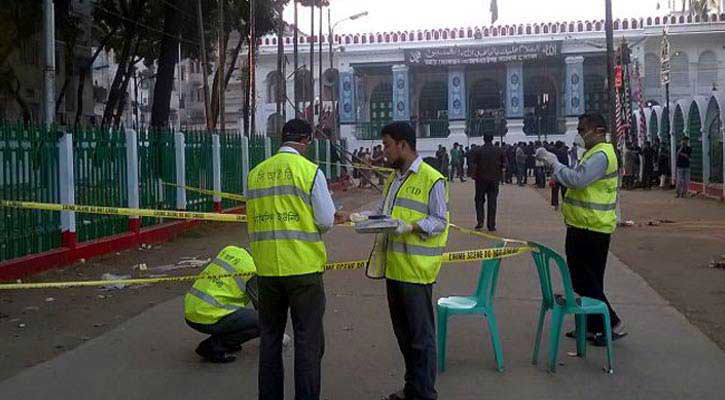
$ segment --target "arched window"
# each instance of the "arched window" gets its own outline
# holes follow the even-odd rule
[[[682,51],[675,51],[671,57],[671,82],[672,86],[683,88],[689,87],[689,60],[687,54]]]
[[[279,101],[284,101],[284,96],[283,92],[284,86],[284,80],[281,74],[276,70],[270,72],[267,76],[266,80],[267,94],[267,103],[276,103]]]
[[[660,70],[660,58],[657,54],[651,53],[646,53],[644,61],[644,86],[646,90],[654,90],[659,89],[661,85]]]
[[[716,56],[713,52],[708,50],[701,54],[698,61],[697,72],[698,91],[701,93],[709,93],[718,80],[718,64]]]

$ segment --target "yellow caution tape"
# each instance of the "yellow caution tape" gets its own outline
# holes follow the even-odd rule
[[[470,234],[476,236],[482,237],[488,239],[499,241],[502,241],[506,243],[517,243],[526,245],[529,243],[523,240],[506,238],[486,233],[466,228],[456,225],[452,223],[448,223],[450,227],[463,233]]]
[[[236,194],[223,192],[219,192],[212,190],[198,188],[166,182],[162,182],[164,185],[184,188],[186,190],[199,193],[213,196],[215,195],[221,198],[226,199],[233,200],[241,202],[246,202],[246,197]]]
[[[84,213],[110,215],[118,215],[177,219],[194,220],[199,220],[243,223],[247,221],[247,216],[239,214],[226,214],[202,212],[193,212],[164,210],[140,209],[79,205],[46,203],[0,200],[0,206],[12,208],[44,210],[51,211],[70,211]]]
[[[237,273],[235,274],[207,275],[205,274],[168,277],[89,281],[59,282],[2,284],[0,290],[41,289],[81,287],[96,287],[111,286],[119,284],[129,285],[152,284],[187,281],[193,281],[199,279],[220,279],[241,276],[249,276],[254,275],[249,273]],[[489,248],[443,253],[442,258],[443,263],[458,263],[508,258],[533,251],[531,247],[505,248]],[[325,266],[325,270],[332,270],[337,271],[363,269],[367,264],[366,260],[331,263]]]

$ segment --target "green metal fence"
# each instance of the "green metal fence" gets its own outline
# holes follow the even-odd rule
[[[212,190],[213,184],[212,136],[207,132],[195,131],[184,132],[185,138],[185,163],[186,185],[192,187]],[[213,211],[213,200],[212,196],[195,192],[187,191],[186,194],[187,206],[187,210],[192,211],[201,211],[208,212]]]
[[[140,208],[153,209],[176,209],[176,187],[163,185],[163,182],[176,183],[176,162],[174,136],[172,131],[164,131],[142,131],[138,133],[138,146],[139,200]],[[158,224],[162,222],[161,218],[142,217],[141,226],[148,226]]]
[[[25,128],[21,125],[0,122],[0,198],[7,200],[18,200],[60,203],[59,191],[58,151],[57,142],[59,135],[54,131],[49,131],[43,128]],[[61,247],[60,212],[0,208],[0,261]]]
[[[220,150],[221,172],[221,188],[222,192],[239,194],[243,194],[243,188],[245,183],[242,170],[242,137],[235,133],[220,133]],[[232,200],[222,199],[222,205],[223,209],[239,206],[240,203]]]
[[[122,131],[97,128],[82,128],[73,132],[74,169],[75,185],[75,203],[81,205],[88,205],[122,207],[126,207],[128,203],[126,161],[126,144],[125,135]],[[87,241],[127,231],[128,227],[128,216],[86,214],[78,213],[76,218],[78,242]]]
[[[265,141],[264,137],[260,136],[250,136],[248,141],[249,145],[249,169],[251,170],[264,160],[265,156]]]

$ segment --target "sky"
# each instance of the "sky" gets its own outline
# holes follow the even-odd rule
[[[369,15],[354,21],[346,21],[337,26],[335,33],[356,33],[450,27],[482,26],[490,24],[489,0],[330,0],[333,25],[338,20],[363,11],[368,11]],[[604,19],[604,0],[498,0],[499,16],[497,24],[505,24],[598,19]],[[613,13],[615,18],[663,15],[667,13],[668,0],[613,0]],[[298,7],[298,17],[300,30],[308,33],[310,28],[309,8]],[[294,22],[292,0],[285,10],[285,20],[290,23]],[[323,15],[325,34],[327,31],[327,9]],[[660,11],[655,10],[658,3],[662,4]],[[316,16],[315,31],[319,29]]]

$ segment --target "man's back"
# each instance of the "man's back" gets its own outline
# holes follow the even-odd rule
[[[501,149],[496,147],[489,143],[485,143],[482,147],[478,147],[474,155],[472,160],[475,165],[475,174],[474,176],[476,180],[497,181],[501,178],[501,170],[503,163],[503,155]]]

